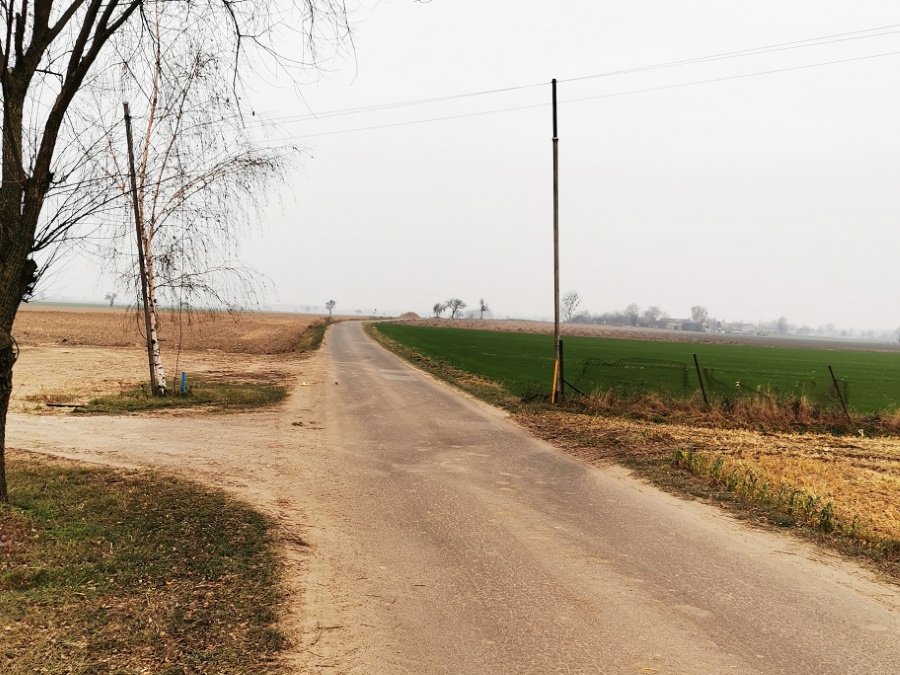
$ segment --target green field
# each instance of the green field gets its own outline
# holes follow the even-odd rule
[[[725,345],[578,337],[566,337],[564,341],[566,380],[577,385],[585,362],[590,358],[612,363],[629,358],[683,363],[680,373],[692,390],[698,387],[692,354],[696,354],[704,372],[722,388],[741,386],[745,390],[769,390],[781,393],[835,392],[827,367],[832,366],[838,379],[846,383],[845,393],[851,410],[863,414],[896,409],[900,403],[900,353],[827,349]],[[382,334],[425,355],[500,384],[515,396],[550,391],[553,374],[553,337],[548,335],[413,326],[382,322],[376,326]]]

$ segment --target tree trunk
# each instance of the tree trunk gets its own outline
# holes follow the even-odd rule
[[[8,208],[7,195],[0,199],[0,234],[6,235],[5,240],[0,239],[0,502],[4,503],[8,501],[8,494],[5,476],[5,425],[12,389],[13,366],[18,355],[15,343],[10,334],[15,317],[25,291],[34,280],[36,265],[28,257],[30,239],[23,243],[20,230],[32,231],[24,217],[18,216],[15,203],[12,209]]]
[[[153,273],[152,258],[145,238],[145,257],[149,314],[150,320],[149,324],[150,338],[150,355],[155,386],[153,388],[157,396],[164,396],[168,394],[167,384],[161,357],[160,345],[158,337],[158,314],[155,293],[155,283]]]
[[[0,328],[0,503],[8,503],[8,493],[5,470],[5,426],[7,413],[12,390],[12,367],[16,357],[16,352],[13,341],[7,332]]]

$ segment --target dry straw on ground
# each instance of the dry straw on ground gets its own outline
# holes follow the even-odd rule
[[[771,491],[777,493],[782,485],[819,497],[822,504],[832,503],[836,520],[849,524],[856,523],[861,527],[860,534],[880,539],[900,541],[900,438],[837,437],[823,434],[804,434],[706,428],[676,424],[655,424],[618,418],[559,411],[517,411],[513,417],[522,425],[586,461],[600,463],[616,459],[639,460],[667,457],[677,450],[703,452],[710,458],[725,456],[731,468],[742,467],[756,472],[761,482],[769,482]]]

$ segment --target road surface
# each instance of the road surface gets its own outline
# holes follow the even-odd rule
[[[365,337],[360,324],[347,322],[332,327],[326,347],[337,386],[331,391],[336,475],[331,506],[340,509],[331,524],[342,549],[328,551],[340,564],[325,583],[359,624],[345,623],[341,610],[325,610],[334,629],[322,632],[308,666],[362,673],[533,674],[566,673],[754,673],[867,674],[900,672],[900,606],[896,587],[877,583],[861,570],[785,536],[753,530],[705,506],[675,499],[624,475],[622,471],[591,468],[533,438],[494,411],[413,370]]]

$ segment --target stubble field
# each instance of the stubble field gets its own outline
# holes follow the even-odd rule
[[[60,411],[46,404],[84,404],[95,397],[114,394],[133,388],[150,378],[140,316],[131,310],[65,307],[24,306],[18,313],[12,333],[19,345],[20,356],[14,370],[14,385],[11,410],[49,414]],[[189,383],[196,377],[285,385],[293,371],[291,365],[302,356],[302,338],[310,326],[325,321],[323,316],[296,314],[240,313],[235,315],[187,314],[164,310],[161,314],[160,343],[163,361],[169,381],[175,383],[184,370]]]

